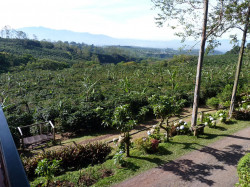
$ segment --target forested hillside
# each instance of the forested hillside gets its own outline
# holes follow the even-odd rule
[[[1,62],[1,66],[6,70],[9,68],[14,66],[25,65],[29,63],[40,63],[36,62],[42,59],[46,59],[58,62],[65,62],[70,66],[73,64],[81,62],[94,63],[117,63],[123,61],[128,61],[139,60],[132,56],[128,56],[127,54],[117,53],[115,50],[106,52],[103,48],[90,45],[81,44],[73,42],[69,43],[60,41],[52,43],[52,42],[32,40],[26,39],[10,39],[0,38],[0,49],[2,61]],[[26,57],[29,56],[29,59]]]
[[[40,63],[39,60],[44,59],[51,60],[55,63],[64,62],[70,66],[77,63],[96,64],[112,63],[127,62],[131,61],[140,62],[141,60],[145,60],[149,58],[157,59],[168,58],[172,57],[177,54],[181,53],[175,50],[169,49],[156,49],[144,48],[112,46],[108,47],[98,47],[91,45],[82,44],[73,42],[64,42],[60,41],[56,42],[41,41],[25,39],[12,39],[0,38],[0,43],[1,61],[2,71],[10,70],[8,69],[14,66],[25,65],[29,63]],[[186,53],[188,52],[181,52]]]
[[[27,64],[29,69],[32,68],[52,69],[70,67],[74,64],[83,64],[87,65],[96,64],[115,63],[113,64],[128,62],[152,62],[164,59],[171,58],[175,55],[183,54],[192,55],[197,55],[199,50],[174,50],[170,48],[164,49],[136,47],[124,46],[107,46],[99,47],[82,43],[70,42],[67,41],[63,42],[62,41],[52,42],[44,40],[40,41],[32,39],[28,39],[26,33],[6,27],[1,30],[0,45],[0,56],[1,60],[0,63],[1,67],[0,72],[5,72],[19,69],[23,70]],[[213,54],[220,54],[217,50]]]

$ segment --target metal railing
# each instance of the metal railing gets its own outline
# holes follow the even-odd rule
[[[0,169],[2,170],[4,181],[3,179],[3,184],[0,184],[0,186],[9,187],[29,187],[30,185],[25,172],[21,161],[14,142],[11,134],[5,117],[1,105],[0,108]]]

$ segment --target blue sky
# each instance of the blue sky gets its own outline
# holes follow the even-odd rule
[[[72,30],[78,32],[87,32],[95,34],[103,34],[117,38],[147,39],[148,40],[171,40],[179,38],[173,35],[173,30],[167,27],[159,28],[156,26],[154,18],[157,14],[155,10],[152,9],[153,5],[150,0],[2,0],[0,10],[0,22],[0,28],[6,25],[8,25],[16,29],[24,27],[41,26],[56,29]]]
[[[89,32],[95,34],[103,34],[118,38],[130,38],[154,40],[165,40],[177,38],[173,35],[173,31],[168,28],[158,28],[155,23],[154,18],[156,16],[156,12],[152,9],[153,5],[150,0],[69,0],[8,0],[1,2],[0,17],[5,18],[0,20],[0,26],[1,28],[6,25],[16,28],[35,26],[41,26],[56,29],[62,29],[80,32]]]

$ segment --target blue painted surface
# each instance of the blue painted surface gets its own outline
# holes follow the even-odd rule
[[[29,187],[30,185],[25,172],[21,161],[14,142],[11,134],[5,117],[2,109],[0,105],[0,147],[2,154],[4,169],[6,171],[5,176],[6,174],[9,184],[9,186],[14,187]]]

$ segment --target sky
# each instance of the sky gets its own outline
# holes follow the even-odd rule
[[[25,27],[38,26],[49,27],[47,28],[69,30],[79,32],[87,32],[95,34],[103,34],[117,38],[129,38],[138,39],[159,40],[163,39],[165,40],[177,38],[169,28],[158,28],[155,22],[154,18],[156,15],[156,11],[152,10],[153,6],[150,0],[6,0],[1,2],[0,17],[5,19],[0,19],[0,28],[6,25],[8,25],[15,29]]]
[[[69,30],[77,32],[88,32],[94,34],[102,34],[117,38],[125,38],[151,40],[169,40],[178,39],[178,37],[173,34],[173,30],[165,26],[161,28],[157,27],[154,17],[157,16],[156,10],[152,10],[153,6],[151,0],[2,0],[0,10],[0,28],[8,25],[15,29],[26,27],[41,26],[53,29],[64,30]]]

